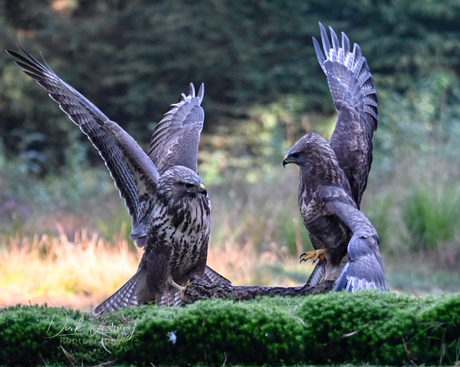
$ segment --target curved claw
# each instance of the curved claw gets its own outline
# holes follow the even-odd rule
[[[175,288],[180,291],[181,297],[181,299],[184,299],[187,289],[187,288],[193,284],[194,283],[190,282],[185,286],[181,286],[176,283],[173,281],[171,285]]]
[[[324,261],[325,259],[326,258],[322,255],[325,253],[329,252],[329,250],[327,249],[318,249],[320,250],[316,250],[308,252],[301,254],[300,258],[300,262],[305,262],[309,260],[309,259],[313,259],[313,263],[317,261],[317,260],[321,260]]]

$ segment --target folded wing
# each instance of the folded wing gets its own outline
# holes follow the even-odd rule
[[[335,285],[334,290],[338,291],[345,290],[351,292],[362,290],[373,289],[388,291],[389,289],[384,273],[382,262],[379,250],[379,238],[376,230],[366,216],[352,205],[339,199],[326,202],[329,209],[343,221],[352,231],[353,235],[348,244],[347,251],[350,259],[343,269]]]

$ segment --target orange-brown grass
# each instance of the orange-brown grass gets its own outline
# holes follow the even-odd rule
[[[75,233],[75,238],[71,242],[66,236],[52,237],[45,235],[41,237],[25,238],[16,237],[8,239],[2,248],[0,259],[0,270],[3,275],[0,280],[0,305],[4,306],[19,303],[27,304],[46,303],[53,306],[62,306],[78,308],[93,305],[110,292],[120,286],[133,275],[136,269],[139,255],[129,250],[128,244],[122,240],[113,245],[109,245],[94,235],[89,237],[86,232]]]
[[[135,274],[143,249],[133,250],[126,240],[120,239],[112,243],[107,243],[96,235],[89,236],[86,231],[76,232],[72,240],[63,234],[54,238],[46,235],[29,238],[14,237],[3,240],[0,252],[0,307],[19,304],[47,304],[51,306],[61,306],[88,311],[109,296]],[[290,286],[296,283],[272,267],[280,264],[291,272],[305,273],[305,281],[312,266],[299,264],[297,259],[287,255],[287,251],[273,243],[266,252],[259,254],[250,243],[240,246],[224,242],[217,247],[209,246],[208,264],[214,269],[229,278],[236,285],[277,285]]]

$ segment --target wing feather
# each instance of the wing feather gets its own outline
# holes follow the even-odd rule
[[[145,278],[145,272],[141,271],[137,271],[135,275],[125,283],[120,289],[98,306],[95,309],[92,314],[93,317],[98,317],[103,314],[107,312],[114,312],[122,309],[128,307],[135,307],[141,305],[138,298],[137,293],[139,293],[138,288],[147,288]]]
[[[151,139],[150,145],[149,156],[156,166],[161,174],[174,165],[181,165],[191,169],[197,173],[198,149],[199,143],[204,121],[204,111],[201,106],[204,95],[204,85],[202,84],[199,89],[198,94],[195,93],[194,85],[190,83],[188,95],[182,94],[178,103],[172,105],[156,127]]]
[[[359,45],[354,44],[353,52],[350,52],[350,42],[346,35],[342,32],[342,45],[340,46],[336,33],[330,28],[332,48],[325,27],[320,22],[320,29],[324,53],[320,49],[318,41],[313,37],[313,41],[318,60],[322,69],[327,76],[329,86],[334,103],[338,113],[338,120],[333,134],[330,143],[336,154],[340,165],[345,172],[350,183],[353,197],[359,209],[362,196],[367,184],[368,175],[371,167],[372,159],[372,139],[378,123],[378,101],[373,78],[366,60],[362,55]]]
[[[80,129],[88,138],[96,148],[103,159],[110,173],[121,196],[124,200],[129,212],[133,219],[133,230],[130,237],[134,240],[147,234],[147,219],[151,209],[152,199],[159,177],[158,171],[153,163],[133,138],[116,123],[110,120],[93,104],[75,89],[58,77],[52,69],[45,66],[20,47],[25,56],[13,51],[6,52],[16,59],[16,64],[22,68],[25,73],[36,80],[42,87],[48,91],[50,96]]]
[[[342,62],[347,68],[351,68],[353,58],[350,57],[350,43],[348,38],[344,32],[341,32],[342,40],[342,52],[343,58],[344,58]]]
[[[385,277],[381,258],[379,250],[379,238],[377,232],[374,227],[365,215],[346,200],[347,194],[341,188],[335,188],[337,194],[327,198],[327,207],[343,222],[351,229],[353,235],[349,242],[347,250],[350,259],[345,266],[335,284],[334,290],[338,291],[345,290],[353,292],[366,289],[389,290],[388,284]]]

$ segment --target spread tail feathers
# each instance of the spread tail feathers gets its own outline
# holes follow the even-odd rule
[[[316,286],[320,283],[324,276],[325,272],[325,268],[326,262],[322,260],[319,260],[318,264],[316,266],[307,281],[306,286]]]
[[[93,311],[92,316],[97,317],[107,312],[114,312],[126,307],[136,307],[151,302],[159,306],[179,306],[183,305],[183,301],[180,292],[174,288],[164,292],[160,299],[155,299],[148,293],[148,289],[146,285],[146,271],[140,270],[116,292],[101,304]],[[230,281],[212,269],[207,265],[203,275],[203,279],[210,283],[232,285],[231,281]]]
[[[139,291],[137,290],[144,288],[146,277],[144,271],[140,270],[129,280],[116,292],[101,304],[97,307],[95,309],[92,314],[93,317],[97,317],[107,312],[113,312],[121,309],[127,307],[134,307],[142,304],[139,299]]]
[[[206,266],[204,274],[203,279],[212,284],[216,284],[233,285],[231,281],[224,277],[208,266]]]

